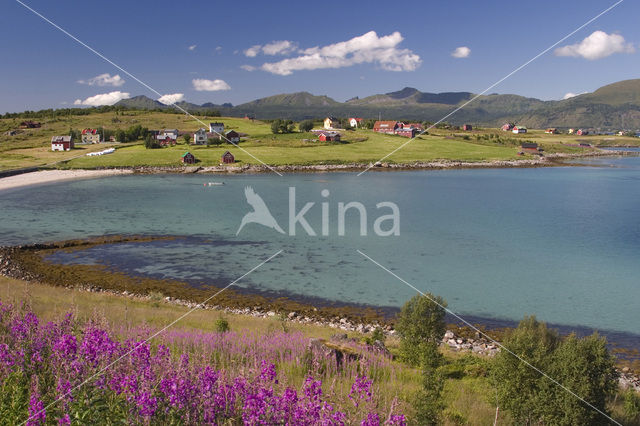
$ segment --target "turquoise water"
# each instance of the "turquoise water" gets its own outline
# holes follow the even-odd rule
[[[640,334],[640,158],[593,159],[594,167],[579,167],[398,172],[370,172],[358,178],[355,173],[215,176],[187,175],[122,176],[44,185],[0,192],[0,244],[17,244],[112,234],[172,235],[185,237],[169,241],[108,245],[54,257],[56,261],[107,264],[131,273],[186,280],[196,285],[203,283],[226,285],[282,248],[283,253],[238,283],[246,289],[329,301],[399,307],[415,293],[411,289],[361,256],[356,250],[363,251],[418,288],[444,297],[455,312],[481,318],[517,320],[527,313],[552,323]],[[244,214],[250,211],[244,195],[244,187],[251,186],[260,194],[281,226],[288,230],[288,187],[296,187],[298,211],[305,202],[317,202],[305,217],[318,234],[322,226],[320,202],[329,202],[329,236],[310,237],[298,226],[296,236],[283,235],[256,224],[247,225],[237,237],[236,231]],[[400,236],[380,237],[373,234],[373,220],[389,210],[376,210],[376,202],[393,201],[400,209]],[[356,215],[347,215],[345,236],[338,236],[337,202],[360,201],[368,212],[368,236],[361,236]],[[205,187],[207,181],[225,181],[225,186]],[[324,188],[331,192],[325,199],[320,194]]]

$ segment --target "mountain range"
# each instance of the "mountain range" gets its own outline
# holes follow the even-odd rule
[[[322,118],[329,115],[371,118],[437,121],[457,108],[464,106],[445,121],[455,124],[467,123],[485,126],[498,126],[505,122],[515,122],[532,128],[555,127],[579,127],[609,129],[640,129],[640,79],[622,81],[604,86],[593,92],[558,101],[544,101],[512,94],[494,94],[477,96],[470,92],[455,92],[431,93],[408,87],[398,91],[351,99],[345,102],[339,102],[327,96],[320,96],[305,92],[270,96],[238,105],[206,103],[199,105],[183,101],[175,104],[193,113],[215,109],[225,116],[239,116],[250,115],[260,119],[287,118],[297,120],[308,118]],[[166,109],[171,107],[145,96],[138,96],[120,101],[116,105],[139,109]]]

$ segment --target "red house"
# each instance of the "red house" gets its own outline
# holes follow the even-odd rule
[[[228,151],[227,151],[222,155],[221,160],[221,162],[227,164],[233,164],[235,161],[235,157]]]
[[[21,122],[19,127],[23,129],[30,128],[40,128],[42,123],[30,121],[24,121],[22,122]]]
[[[186,152],[186,153],[182,155],[181,160],[182,163],[185,164],[195,164],[196,160],[195,156],[189,152]]]
[[[532,153],[536,153],[539,151],[538,144],[536,143],[521,143],[521,150],[524,152]]]
[[[510,123],[505,123],[501,128],[501,130],[506,131],[510,131],[514,128],[514,124]]]
[[[321,141],[325,142],[328,141],[340,141],[340,134],[336,132],[321,132],[318,137],[320,142]]]
[[[580,129],[576,131],[576,135],[582,136],[584,135],[588,135],[589,133],[588,131],[581,129]]]
[[[462,127],[462,130],[467,131],[471,131],[473,130],[472,125],[468,124],[464,124]]]
[[[74,148],[74,143],[71,136],[53,136],[51,139],[51,147],[52,151],[69,151]]]
[[[401,127],[403,124],[396,121],[376,121],[374,124],[373,131],[376,132],[381,133],[394,134],[397,128]]]
[[[411,127],[400,127],[396,129],[394,133],[397,135],[406,137],[410,138],[414,138],[418,129]]]

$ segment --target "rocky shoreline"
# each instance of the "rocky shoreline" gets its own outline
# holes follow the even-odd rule
[[[354,332],[364,334],[370,333],[379,328],[388,336],[395,336],[396,332],[390,324],[356,322],[344,317],[336,316],[329,318],[314,316],[294,311],[282,312],[255,307],[234,308],[220,305],[213,305],[203,304],[188,300],[169,296],[163,296],[164,303],[185,307],[189,309],[202,309],[237,315],[245,315],[261,318],[278,318],[283,321],[301,324],[332,328],[342,332]],[[440,345],[456,352],[472,353],[479,356],[494,357],[500,350],[499,343],[483,336],[476,331],[473,337],[467,337],[448,329],[445,333]],[[39,282],[38,276],[23,270],[18,265],[12,262],[10,257],[0,251],[0,275],[28,282]],[[75,285],[74,290],[106,294],[146,301],[157,301],[154,295],[140,294],[126,290],[120,291],[88,285]],[[619,370],[619,386],[623,389],[632,389],[640,393],[640,377],[631,372],[627,366]],[[382,351],[387,351],[382,342],[374,342],[373,346]],[[347,335],[335,334],[342,340],[346,339]],[[44,249],[50,245],[42,245]]]
[[[601,150],[595,152],[568,154],[558,153],[527,159],[480,161],[476,162],[449,160],[438,160],[427,162],[398,163],[386,162],[364,163],[326,164],[302,165],[279,165],[271,166],[248,164],[240,166],[189,166],[185,167],[161,166],[146,166],[130,168],[134,173],[143,174],[170,173],[177,173],[192,174],[196,173],[209,174],[267,173],[276,171],[282,173],[327,172],[335,171],[339,172],[360,171],[368,170],[373,171],[390,171],[462,169],[495,168],[526,168],[564,166],[561,160],[592,157],[609,156],[636,155],[623,152],[614,152]]]
[[[563,164],[562,160],[593,157],[610,156],[639,155],[635,152],[613,151],[598,150],[589,152],[568,154],[564,153],[548,154],[540,157],[509,160],[477,161],[437,160],[426,162],[399,163],[387,162],[365,163],[276,165],[272,166],[257,164],[205,166],[145,166],[123,167],[103,167],[92,169],[52,169],[35,167],[27,169],[12,170],[4,172],[5,177],[0,177],[0,190],[60,181],[101,177],[129,174],[233,174],[296,173],[357,172],[371,171],[375,172],[392,171],[465,169],[510,168],[527,168],[565,166],[577,166],[581,164]]]

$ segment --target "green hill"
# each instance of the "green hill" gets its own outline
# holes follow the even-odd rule
[[[244,104],[238,105],[237,108],[243,108],[263,106],[279,106],[302,107],[324,107],[339,104],[338,102],[326,96],[317,96],[307,92],[296,92],[298,93],[285,94],[281,94],[258,99]]]
[[[640,129],[640,79],[617,82],[603,87],[593,92],[560,101],[547,101],[511,94],[494,94],[478,96],[470,92],[448,92],[438,93],[422,92],[414,88],[406,87],[398,91],[351,99],[345,102],[339,102],[327,96],[319,96],[306,92],[280,94],[258,99],[235,106],[228,104],[217,105],[210,103],[199,105],[183,101],[176,105],[194,113],[215,109],[227,116],[243,116],[247,114],[263,119],[287,118],[297,120],[308,118],[320,118],[328,115],[372,118],[438,121],[458,107],[465,106],[446,120],[455,124],[469,123],[487,126],[497,126],[507,121],[521,123],[533,128],[552,127],[580,127],[610,129]],[[145,96],[139,96],[117,102],[118,106],[141,109],[163,109],[171,108]]]

